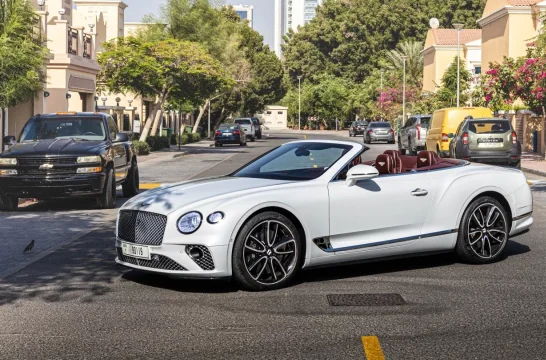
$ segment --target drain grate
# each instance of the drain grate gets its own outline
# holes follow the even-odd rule
[[[407,304],[403,298],[400,294],[392,293],[390,294],[338,294],[326,295],[330,306],[391,306],[402,305]]]

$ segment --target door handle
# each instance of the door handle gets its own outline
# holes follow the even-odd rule
[[[427,190],[418,188],[411,192],[411,195],[416,196],[424,196],[428,195],[428,191]]]

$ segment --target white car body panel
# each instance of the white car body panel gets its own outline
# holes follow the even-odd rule
[[[125,266],[183,277],[228,277],[232,275],[231,261],[233,244],[241,227],[256,212],[269,208],[276,208],[292,214],[301,225],[305,238],[305,267],[352,261],[454,249],[462,213],[477,195],[492,191],[502,195],[509,205],[513,220],[511,234],[522,232],[532,226],[532,195],[522,171],[485,165],[475,165],[462,162],[457,166],[425,172],[383,175],[371,180],[361,181],[349,188],[344,181],[331,181],[363,149],[363,145],[351,142],[319,141],[324,142],[348,144],[353,148],[315,180],[305,181],[291,181],[236,177],[227,177],[204,179],[166,186],[141,194],[125,203],[119,211],[134,210],[156,213],[168,216],[162,244],[158,246],[149,246],[150,253],[167,256],[188,270],[184,271],[160,270],[117,261]],[[215,266],[215,270],[202,270],[185,252],[186,245],[204,245],[210,250]],[[198,230],[187,236],[177,230],[178,218],[191,211],[202,213],[203,221]],[[216,211],[224,212],[225,218],[217,224],[208,224],[206,217]],[[329,238],[331,249],[321,249],[312,241],[319,238]],[[412,196],[411,191],[424,188],[429,193],[425,196]],[[121,246],[118,238],[115,246]]]

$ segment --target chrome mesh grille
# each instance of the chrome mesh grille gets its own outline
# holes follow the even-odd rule
[[[167,217],[163,215],[142,211],[124,210],[119,212],[118,229],[118,238],[125,241],[133,243],[149,245],[161,245],[166,227]]]
[[[192,259],[198,266],[204,270],[214,270],[215,268],[214,262],[211,254],[209,250],[206,246],[198,245],[192,245],[188,247],[198,248],[203,252],[203,256],[201,258],[197,259]]]
[[[77,157],[21,157],[17,159],[19,165],[28,166],[39,166],[45,164],[49,164],[53,165],[60,164],[76,164],[77,160]]]
[[[171,259],[165,256],[161,255],[153,254],[151,260],[141,259],[130,257],[123,254],[121,248],[117,248],[118,259],[123,262],[128,263],[139,266],[151,268],[164,270],[181,271],[187,271],[187,269]]]

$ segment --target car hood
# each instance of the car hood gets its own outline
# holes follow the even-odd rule
[[[255,192],[260,191],[261,188],[289,183],[292,181],[237,177],[227,177],[209,178],[163,186],[159,188],[143,193],[127,202],[123,205],[122,210],[139,210],[163,214],[165,215],[184,207],[204,200],[218,198],[225,196],[232,198],[248,191]]]
[[[84,141],[64,138],[62,139],[54,139],[42,140],[34,142],[17,143],[1,154],[3,157],[16,156],[56,155],[78,155],[95,154],[105,145],[105,141]]]

